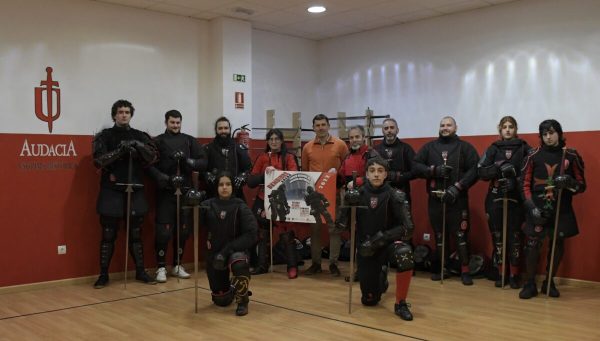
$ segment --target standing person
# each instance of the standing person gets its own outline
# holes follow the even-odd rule
[[[414,266],[414,259],[411,245],[407,242],[411,239],[414,228],[409,205],[403,192],[390,186],[386,181],[388,165],[386,161],[379,157],[368,159],[366,166],[366,177],[368,181],[357,190],[350,190],[346,192],[346,204],[364,206],[368,208],[356,210],[356,234],[358,249],[357,261],[358,275],[362,296],[361,301],[363,305],[370,306],[376,305],[380,300],[381,296],[388,289],[387,270],[388,263],[397,268],[396,279],[396,299],[394,311],[401,319],[409,321],[413,319],[406,300]],[[350,213],[350,208],[346,207],[341,209],[339,218],[347,224]]]
[[[348,149],[345,143],[340,139],[329,134],[330,125],[328,117],[322,114],[318,114],[314,116],[312,122],[316,138],[306,143],[302,150],[302,170],[307,171],[336,173],[340,167],[344,159],[348,153]],[[322,224],[319,218],[315,224],[311,224],[311,254],[312,264],[305,272],[306,275],[311,275],[322,272],[321,263],[321,228]],[[340,271],[337,265],[341,246],[341,238],[340,233],[335,227],[332,222],[329,226],[330,249],[329,260],[330,264],[329,267],[330,273],[334,276],[340,276]]]
[[[459,138],[456,133],[457,129],[456,121],[451,116],[446,116],[440,121],[438,138],[425,144],[415,156],[415,170],[419,176],[426,179],[426,189],[429,195],[428,204],[428,211],[430,222],[435,232],[436,248],[436,254],[439,268],[441,257],[448,258],[449,247],[445,246],[446,254],[442,256],[443,204],[446,208],[445,225],[446,233],[445,240],[448,245],[449,235],[453,235],[461,266],[461,280],[464,285],[472,285],[473,282],[469,272],[469,255],[468,244],[469,218],[468,190],[477,181],[477,165],[479,157],[474,147],[469,143]],[[436,271],[434,266],[434,272],[431,279],[437,281],[441,279],[440,269]]]
[[[191,210],[183,210],[181,199],[177,212],[177,198],[175,193],[178,188],[182,193],[185,188],[191,188],[191,171],[206,171],[206,160],[203,155],[201,146],[194,137],[181,132],[182,114],[176,110],[171,110],[165,113],[165,121],[166,131],[154,139],[159,153],[159,161],[150,168],[149,172],[157,182],[156,201],[155,236],[155,249],[157,261],[156,281],[162,283],[167,282],[166,255],[169,242],[175,233],[177,238],[173,238],[173,261],[172,276],[186,279],[191,277],[181,264],[186,241],[192,232],[193,224]],[[177,217],[178,213],[180,218],[180,226],[177,228]]]
[[[145,271],[143,260],[143,247],[141,237],[141,227],[144,215],[148,212],[148,206],[142,186],[134,186],[131,195],[131,211],[127,213],[127,186],[121,184],[143,184],[143,168],[155,162],[157,155],[156,149],[147,133],[131,128],[130,122],[135,110],[132,104],[126,100],[118,100],[113,105],[110,112],[115,126],[103,130],[94,137],[93,146],[93,153],[94,165],[101,170],[100,191],[98,196],[96,210],[100,217],[100,224],[102,228],[102,237],[100,245],[100,275],[93,287],[99,289],[105,287],[109,281],[108,271],[114,249],[114,243],[116,239],[120,221],[126,219],[125,213],[130,215],[129,238],[129,251],[134,260],[136,268],[136,280],[149,284],[157,284]]]
[[[518,297],[522,299],[528,299],[538,295],[535,279],[542,243],[547,236],[550,240],[549,247],[547,253],[547,264],[551,264],[551,255],[554,235],[556,236],[552,274],[554,278],[564,253],[564,243],[565,239],[579,234],[578,226],[572,204],[573,195],[584,192],[586,188],[583,160],[575,149],[566,148],[562,127],[558,121],[551,119],[539,123],[539,134],[541,146],[530,151],[522,170],[522,193],[524,200],[524,205],[528,212],[524,232],[526,236],[525,254],[527,273],[526,282]],[[552,297],[559,297],[560,293],[557,289],[553,279],[548,276],[549,269],[547,265],[546,272],[546,278],[542,284],[541,292]],[[561,194],[557,231],[554,231],[557,206],[557,201]]]
[[[269,174],[276,170],[298,171],[298,167],[294,155],[288,152],[284,141],[284,137],[282,131],[278,129],[270,129],[266,134],[266,140],[267,140],[265,152],[257,158],[250,175],[248,179],[248,186],[251,188],[259,187],[252,209],[257,219],[258,225],[258,242],[257,246],[258,264],[253,273],[258,274],[267,273],[269,266],[269,260],[268,245],[270,224],[265,214],[264,208],[265,192],[264,194],[265,174]],[[287,260],[287,267],[288,277],[291,279],[297,278],[297,273],[298,259],[295,248],[295,241],[294,230],[282,232],[279,237],[285,247],[285,252]],[[271,217],[275,226],[275,219],[279,216],[279,220],[285,222],[285,216],[287,211],[289,214],[289,206],[284,198],[285,188],[282,183],[278,190],[274,190],[271,208],[272,212]]]
[[[204,176],[208,186],[207,193],[210,198],[216,196],[216,174],[223,171],[227,171],[231,173],[233,177],[232,181],[234,186],[234,195],[244,200],[243,186],[245,185],[252,166],[248,151],[244,145],[236,144],[235,140],[231,137],[231,130],[230,121],[225,117],[220,117],[215,122],[214,128],[216,137],[204,147],[207,158],[207,172]]]
[[[524,220],[519,184],[521,175],[521,166],[530,148],[526,141],[518,138],[517,131],[518,127],[515,119],[511,116],[505,116],[499,121],[498,130],[501,139],[492,143],[484,153],[478,164],[478,175],[483,180],[489,181],[488,192],[485,201],[485,208],[493,243],[492,260],[497,267],[501,278],[495,282],[495,287],[502,287],[508,283],[502,283],[502,274],[508,272],[507,278],[511,288],[515,289],[520,288],[520,264],[521,242],[522,238],[521,227]],[[503,239],[503,199],[505,195],[507,199],[507,237],[506,254],[503,258],[511,265],[507,268],[502,261]]]
[[[410,187],[410,181],[416,177],[413,167],[413,163],[415,152],[413,148],[408,144],[402,141],[398,138],[399,128],[396,120],[392,118],[383,119],[382,132],[384,136],[384,140],[374,148],[377,153],[387,160],[390,168],[387,180],[390,181],[392,187],[399,189],[404,192],[409,203],[411,202]]]
[[[256,241],[257,227],[256,220],[251,211],[244,201],[233,196],[233,175],[227,172],[221,172],[216,176],[217,190],[217,197],[204,201],[201,206],[206,207],[201,217],[202,226],[206,227],[208,232],[207,243],[207,273],[213,301],[218,306],[228,306],[235,299],[237,304],[236,315],[241,316],[248,314],[250,272],[247,251]],[[230,271],[232,276],[230,281]]]
[[[361,186],[364,182],[365,170],[365,166],[368,159],[378,156],[378,153],[372,148],[366,144],[364,127],[360,125],[350,127],[348,134],[350,146],[348,155],[346,157],[343,161],[338,173],[337,182],[337,187],[341,188],[357,186]],[[356,172],[357,176],[356,184],[353,183],[353,173]]]

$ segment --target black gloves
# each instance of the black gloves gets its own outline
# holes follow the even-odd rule
[[[564,175],[560,175],[555,178],[554,181],[554,185],[559,189],[566,189],[574,191],[577,191],[579,183],[571,175],[565,174]]]
[[[246,183],[248,176],[248,174],[244,172],[240,174],[234,178],[234,186],[235,188],[239,188],[243,187]]]
[[[524,205],[528,210],[529,215],[531,219],[531,222],[535,225],[542,225],[546,224],[547,220],[547,217],[544,211],[540,210],[531,199],[529,199],[524,202]]]
[[[448,165],[440,165],[438,166],[433,167],[433,176],[437,178],[449,178],[451,173],[453,169],[454,168]]]
[[[197,206],[201,204],[201,202],[205,200],[206,196],[206,192],[204,191],[199,191],[194,189],[190,189],[185,193],[184,198],[184,205],[187,206]]]
[[[506,194],[512,191],[516,188],[516,180],[513,178],[502,178],[498,180],[498,181],[500,193],[505,194]]]
[[[459,188],[454,185],[450,185],[445,191],[441,199],[443,201],[442,202],[450,204],[454,203],[457,199],[460,194],[460,192]]]
[[[509,162],[505,162],[499,167],[499,171],[502,178],[512,178],[516,177],[516,172],[515,168],[513,164]]]
[[[387,239],[381,230],[377,232],[377,233],[360,244],[358,251],[360,255],[364,257],[368,257],[373,256],[376,252],[387,244]]]
[[[359,204],[360,198],[360,193],[357,189],[353,188],[346,191],[344,197],[345,204],[351,206],[355,206]]]

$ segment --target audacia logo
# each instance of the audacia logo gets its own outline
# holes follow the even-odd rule
[[[46,80],[42,80],[40,83],[40,87],[35,87],[35,113],[38,119],[48,124],[49,133],[52,133],[53,126],[53,122],[59,118],[61,110],[60,105],[61,102],[59,85],[58,81],[52,80],[52,74],[53,70],[52,67],[47,67],[46,70],[47,76]],[[46,104],[46,112],[44,112],[44,100]]]

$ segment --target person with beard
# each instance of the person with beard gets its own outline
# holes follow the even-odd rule
[[[225,117],[220,117],[215,122],[214,129],[216,135],[212,142],[208,143],[205,147],[205,151],[207,158],[207,171],[205,174],[205,180],[207,184],[207,194],[210,198],[216,196],[216,176],[219,172],[226,171],[231,173],[233,177],[232,181],[234,186],[234,195],[244,200],[243,186],[245,185],[252,166],[248,151],[244,145],[236,144],[235,140],[231,137],[231,128],[230,121]]]
[[[347,191],[345,200],[347,205],[365,206],[368,208],[356,210],[356,235],[358,248],[357,265],[361,291],[361,303],[366,306],[374,306],[380,301],[382,294],[386,292],[388,287],[387,270],[388,263],[397,269],[396,278],[396,290],[394,312],[402,319],[408,321],[414,319],[406,301],[414,264],[414,259],[411,245],[407,242],[411,239],[414,228],[409,205],[404,192],[390,186],[385,180],[387,176],[388,165],[386,161],[380,157],[375,157],[368,160],[366,164],[366,177],[368,181],[357,190],[353,189]],[[345,206],[341,210],[339,218],[347,224],[351,214],[349,206]]]
[[[517,121],[511,116],[506,116],[501,118],[498,128],[501,139],[492,143],[483,155],[478,164],[478,175],[483,180],[489,181],[488,192],[485,201],[485,209],[493,244],[492,259],[498,270],[500,277],[495,283],[495,287],[504,287],[507,283],[502,283],[502,273],[508,273],[507,278],[511,288],[516,289],[520,288],[520,264],[521,242],[522,238],[521,227],[524,220],[524,213],[522,209],[522,202],[518,184],[521,176],[520,168],[530,148],[526,141],[517,137]],[[507,236],[506,255],[504,257],[510,266],[506,267],[503,260],[503,213],[504,206],[503,199],[506,195],[507,202]]]
[[[230,305],[235,298],[237,305],[235,313],[238,316],[248,315],[249,292],[250,273],[247,250],[256,242],[257,224],[252,212],[243,200],[233,197],[233,176],[228,172],[222,172],[216,175],[217,191],[218,196],[202,202],[203,212],[201,216],[201,225],[207,229],[207,244],[206,269],[213,302],[218,306],[224,307]]]
[[[586,181],[584,175],[584,161],[575,149],[567,148],[563,134],[562,127],[558,121],[551,119],[539,123],[539,135],[541,146],[530,151],[526,159],[522,172],[522,194],[527,212],[527,217],[524,232],[526,237],[525,252],[527,276],[525,285],[519,294],[520,299],[530,299],[538,294],[535,280],[542,243],[547,236],[550,240],[547,255],[546,277],[542,284],[541,292],[551,297],[559,297],[560,293],[557,289],[553,278],[557,271],[564,253],[564,240],[580,233],[572,203],[573,196],[584,192],[586,188]],[[552,279],[548,274],[551,261],[552,247],[555,243],[552,273]],[[555,226],[555,219],[558,210],[558,226]],[[560,195],[560,208],[557,207]]]
[[[378,156],[378,153],[372,148],[365,143],[365,132],[364,127],[360,125],[349,127],[348,135],[350,146],[349,153],[343,161],[337,176],[337,186],[342,188],[347,187],[361,186],[364,182],[365,170],[365,166],[368,159]],[[356,184],[353,183],[353,174],[355,171],[357,175]]]
[[[469,220],[468,190],[477,180],[477,165],[479,157],[475,148],[469,143],[456,136],[457,128],[456,122],[453,117],[447,116],[440,121],[438,138],[425,144],[416,155],[414,159],[415,172],[418,176],[426,179],[426,189],[429,195],[428,204],[428,215],[434,231],[438,269],[433,274],[431,279],[435,281],[441,280],[441,257],[448,258],[450,248],[445,246],[446,254],[442,255],[443,208],[445,204],[445,227],[446,233],[445,240],[448,245],[449,235],[453,235],[461,266],[461,280],[464,285],[472,285],[473,282],[469,272],[469,257],[468,242]]]
[[[301,161],[303,171],[336,173],[348,153],[348,149],[345,143],[340,139],[329,134],[330,125],[328,117],[322,114],[318,114],[314,116],[312,121],[315,134],[315,139],[309,141],[303,146]],[[311,275],[322,272],[321,263],[321,231],[322,223],[320,219],[316,219],[315,223],[311,225],[311,255],[312,263],[310,267],[305,271],[305,275]],[[329,235],[330,241],[329,268],[331,275],[337,277],[341,275],[340,271],[337,265],[341,247],[341,236],[332,221],[329,225]],[[315,195],[310,194],[312,198]]]
[[[167,282],[166,257],[169,242],[172,238],[174,233],[178,235],[173,240],[173,261],[172,276],[186,279],[191,277],[181,264],[186,241],[191,233],[193,224],[191,210],[183,210],[181,201],[178,213],[176,191],[181,191],[192,187],[191,178],[191,171],[206,171],[206,159],[203,154],[201,146],[194,137],[181,132],[182,114],[176,110],[171,110],[165,113],[165,121],[166,131],[154,139],[159,153],[159,161],[149,168],[149,172],[157,183],[155,230],[155,249],[157,261],[156,281],[162,283]],[[177,225],[179,215],[180,226]]]
[[[382,131],[385,139],[381,143],[374,147],[378,154],[387,160],[390,168],[387,180],[390,181],[392,187],[402,190],[405,194],[410,204],[411,201],[411,193],[410,181],[416,177],[415,172],[412,165],[415,154],[414,149],[408,144],[402,141],[398,138],[399,128],[396,120],[392,118],[387,118],[383,120]]]
[[[266,134],[266,140],[267,140],[265,152],[258,156],[255,162],[248,180],[248,186],[251,188],[259,187],[253,206],[253,211],[257,219],[258,225],[258,234],[257,253],[258,263],[252,274],[259,274],[266,273],[269,268],[269,260],[268,245],[270,224],[266,216],[264,209],[265,192],[264,194],[265,174],[270,174],[276,170],[298,171],[298,166],[296,160],[293,154],[287,152],[287,149],[282,131],[278,129],[270,129]],[[291,279],[297,278],[297,273],[298,259],[295,248],[295,238],[293,229],[282,233],[278,236],[285,246],[288,276]],[[289,213],[289,206],[285,197],[285,188],[283,184],[278,188],[273,190],[272,194],[274,198],[271,208],[272,212],[271,218],[274,225],[277,217],[279,215],[281,224],[285,224],[285,212]]]
[[[125,214],[129,214],[129,250],[134,260],[136,269],[136,280],[149,284],[156,284],[153,278],[148,275],[144,268],[143,246],[141,236],[141,227],[144,215],[149,211],[143,188],[143,168],[155,162],[157,157],[157,151],[151,139],[146,133],[132,128],[130,122],[135,110],[132,104],[126,100],[118,100],[112,105],[111,114],[115,126],[103,130],[94,137],[93,144],[93,157],[94,165],[101,170],[100,187],[96,209],[100,217],[100,224],[102,228],[102,233],[100,245],[100,276],[94,284],[95,289],[105,288],[109,281],[109,269],[119,226],[119,222],[125,218]],[[132,187],[130,212],[126,212],[128,205],[127,199],[128,195],[126,190],[130,187],[122,184],[137,184]]]

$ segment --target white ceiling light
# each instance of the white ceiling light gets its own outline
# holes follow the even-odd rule
[[[312,6],[307,9],[308,12],[313,13],[321,13],[326,11],[326,8],[323,6],[318,5],[316,6]]]

